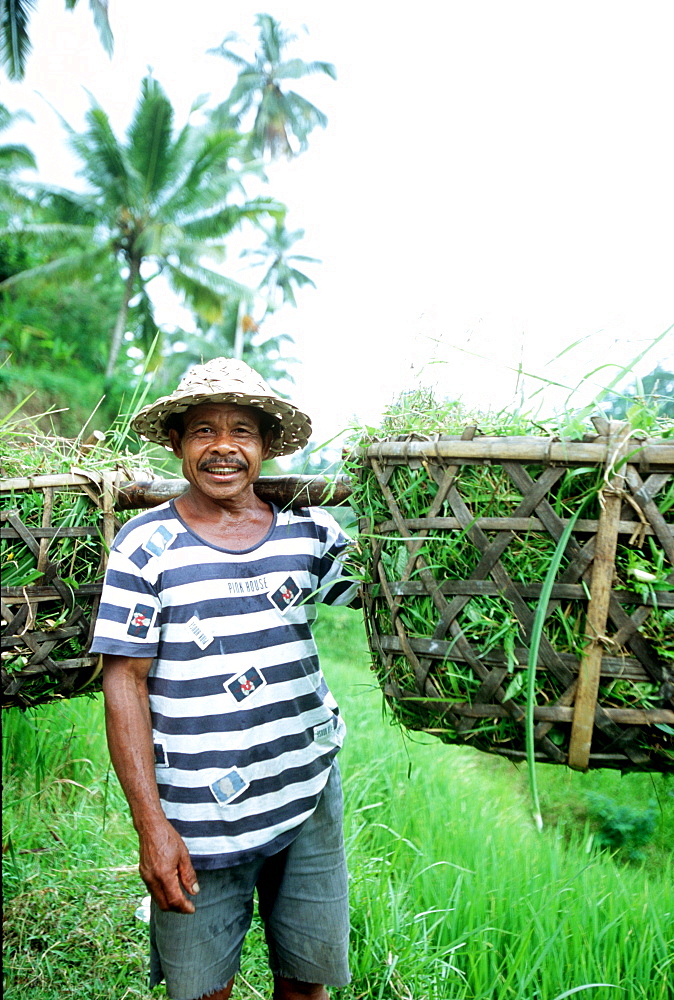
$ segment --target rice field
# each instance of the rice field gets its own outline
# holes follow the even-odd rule
[[[370,664],[360,614],[346,609],[322,609],[316,629],[324,670],[346,716],[348,735],[342,755],[352,911],[352,985],[332,992],[333,1000],[550,1000],[574,994],[597,1000],[670,1000],[674,963],[674,888],[671,835],[674,824],[674,785],[666,776],[596,771],[584,775],[548,765],[538,765],[544,828],[539,834],[533,822],[525,769],[470,748],[449,746],[427,736],[406,737],[386,711]],[[14,709],[4,713],[4,793],[5,995],[12,1000],[149,998],[164,995],[161,986],[151,994],[146,985],[146,925],[135,916],[146,892],[136,872],[135,840],[121,791],[107,762],[100,699],[79,698],[22,715]],[[271,996],[261,929],[257,919],[249,936],[235,996],[244,1000]],[[594,811],[592,795],[609,801],[608,820]],[[618,846],[607,846],[606,836],[620,826],[627,833]]]

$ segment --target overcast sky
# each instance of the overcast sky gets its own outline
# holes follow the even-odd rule
[[[329,115],[328,130],[313,132],[309,153],[270,170],[270,192],[289,205],[288,226],[307,230],[302,251],[323,260],[313,273],[318,289],[302,293],[299,310],[282,310],[273,329],[294,335],[296,398],[314,418],[317,440],[329,438],[354,418],[372,422],[395,393],[420,381],[481,408],[517,405],[517,367],[570,386],[598,366],[625,365],[674,322],[673,44],[674,6],[670,0],[563,0],[446,0],[424,0],[397,8],[351,1],[274,3],[216,0],[109,0],[116,52],[110,61],[99,45],[86,0],[72,13],[63,12],[63,0],[40,0],[30,28],[35,47],[23,85],[1,84],[0,99],[13,109],[26,108],[36,120],[10,135],[37,151],[42,179],[70,186],[76,184],[58,118],[38,92],[76,128],[82,127],[88,89],[107,110],[120,133],[127,127],[148,65],[171,97],[181,124],[195,96],[207,91],[216,103],[228,94],[235,72],[225,61],[204,53],[232,30],[254,43],[254,15],[263,10],[302,35],[289,54],[334,62],[339,80],[311,77],[297,88]],[[639,366],[643,374],[661,360],[674,365],[674,331]],[[617,370],[603,366],[577,400],[581,403]],[[565,393],[547,391],[545,407],[560,406]],[[176,320],[170,309],[162,318],[169,326]]]

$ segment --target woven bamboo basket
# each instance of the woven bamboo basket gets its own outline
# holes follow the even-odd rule
[[[0,479],[0,544],[2,548],[3,575],[1,592],[3,625],[1,643],[2,708],[26,708],[100,690],[100,659],[89,653],[101,593],[107,553],[125,513],[157,505],[182,494],[188,485],[183,479],[130,480],[120,472],[104,472],[75,469],[69,474]],[[254,486],[259,495],[283,507],[343,503],[348,495],[347,485],[318,477],[264,477]],[[31,583],[13,586],[11,581],[18,565],[28,566]],[[30,514],[21,516],[17,496],[31,493]],[[76,527],[69,524],[69,514],[77,503],[79,508]]]
[[[626,425],[597,420],[598,433],[575,442],[529,437],[478,437],[471,427],[462,436],[408,437],[362,444],[349,458],[364,566],[364,601],[366,625],[375,673],[394,716],[406,729],[430,733],[449,743],[462,743],[518,761],[526,756],[527,685],[532,671],[535,684],[533,711],[535,759],[574,767],[674,771],[674,535],[672,531],[674,446],[669,440],[633,440]],[[659,584],[640,585],[625,573],[625,565],[646,547],[661,569]],[[574,514],[563,494],[569,484],[596,483],[594,502]],[[551,577],[545,568],[553,549],[560,554],[560,568],[552,583],[542,631],[534,631],[535,613]],[[539,549],[546,553],[537,572],[523,579],[521,570]],[[413,485],[417,508],[411,517],[408,502]],[[583,626],[568,642],[569,621]],[[531,650],[534,635],[541,639],[535,660]],[[440,553],[457,552],[456,565]]]
[[[100,658],[88,653],[99,603],[107,551],[119,526],[114,509],[116,473],[84,472],[0,481],[0,537],[3,549],[2,611],[3,633],[1,638],[3,707],[27,707],[100,689]],[[27,585],[12,586],[13,568],[22,564],[32,569],[33,580]],[[22,514],[16,496],[31,493],[30,515]],[[79,507],[78,525],[69,525],[68,508]],[[77,580],[72,577],[76,561],[78,565]]]

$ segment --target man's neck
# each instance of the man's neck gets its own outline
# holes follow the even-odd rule
[[[231,498],[213,499],[192,488],[175,501],[176,508],[181,517],[195,533],[206,541],[219,547],[235,551],[248,549],[262,541],[270,529],[273,521],[273,511],[270,505],[260,500],[251,488],[244,494]]]

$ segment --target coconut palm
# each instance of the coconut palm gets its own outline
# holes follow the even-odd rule
[[[32,281],[67,280],[72,276],[95,276],[104,261],[113,257],[125,282],[111,341],[105,379],[112,377],[126,329],[130,305],[137,295],[145,330],[153,324],[152,303],[146,287],[161,274],[176,293],[200,315],[213,323],[221,318],[228,297],[248,298],[250,291],[209,266],[224,259],[225,238],[245,220],[283,214],[286,209],[270,198],[245,199],[243,176],[254,169],[252,164],[240,169],[234,165],[241,137],[235,132],[204,132],[188,123],[174,136],[172,105],[156,80],[149,76],[142,81],[140,98],[124,143],[115,136],[106,112],[93,100],[86,117],[87,129],[79,134],[64,122],[71,147],[82,162],[81,173],[89,188],[83,193],[43,186],[36,190],[53,215],[51,223],[24,228],[60,242],[60,250],[49,262],[12,276],[0,286],[9,289]]]
[[[2,0],[0,7],[0,63],[4,68],[10,80],[19,81],[24,77],[27,59],[31,50],[29,31],[30,15],[37,5],[37,0]],[[108,0],[88,0],[102,44],[108,55],[112,54],[113,38],[108,19]],[[75,8],[79,0],[65,0],[66,9],[71,10]]]
[[[260,154],[267,152],[274,158],[282,153],[290,157],[307,148],[309,133],[317,126],[325,127],[328,119],[318,108],[296,92],[282,89],[283,81],[297,79],[310,74],[323,73],[335,79],[336,71],[331,63],[318,61],[306,62],[297,58],[285,59],[286,46],[296,40],[296,36],[284,31],[277,20],[267,14],[258,14],[255,21],[259,30],[259,46],[253,62],[249,62],[230,48],[229,44],[240,40],[235,33],[228,34],[219,47],[208,51],[232,62],[238,69],[237,80],[228,98],[212,115],[216,123],[233,121],[238,128],[250,111],[256,110],[249,141],[250,152]],[[299,150],[293,149],[290,139],[291,135],[299,144]]]
[[[267,269],[258,287],[267,293],[267,312],[274,312],[281,304],[288,303],[295,307],[296,303],[294,288],[298,288],[308,285],[315,287],[314,281],[294,265],[298,263],[321,263],[317,258],[290,252],[293,247],[304,235],[304,229],[290,231],[286,228],[284,217],[278,217],[270,230],[265,228],[266,240],[259,248],[243,251],[242,256],[254,257],[256,265],[267,265]]]

